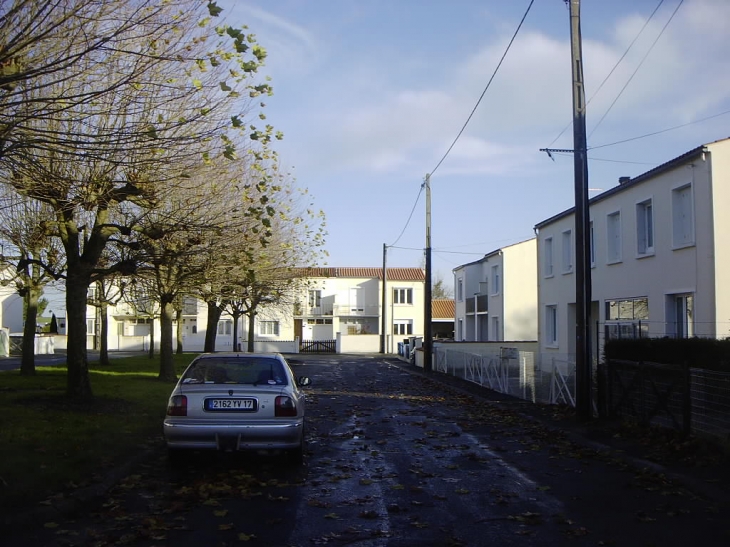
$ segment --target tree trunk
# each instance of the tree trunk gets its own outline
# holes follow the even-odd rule
[[[20,374],[24,376],[32,376],[36,374],[34,357],[35,355],[35,344],[38,303],[40,295],[40,290],[35,288],[27,288],[24,297],[26,312],[22,343],[22,352]]]
[[[158,378],[165,381],[176,381],[177,377],[174,364],[173,355],[173,326],[174,308],[172,302],[163,296],[161,304],[160,321],[161,321],[160,360],[160,369]]]
[[[67,364],[68,370],[66,395],[76,400],[91,400],[93,396],[89,375],[86,332],[86,312],[87,296],[90,280],[88,275],[72,270],[80,269],[77,264],[76,268],[69,264],[66,286],[67,334]]]
[[[148,355],[149,359],[154,359],[154,342],[155,338],[154,319],[154,314],[151,315],[150,322],[150,333],[149,348]]]
[[[176,352],[178,354],[183,354],[183,325],[182,310],[178,309],[175,313],[177,323],[176,334],[177,343]]]
[[[215,301],[207,301],[208,311],[208,315],[205,338],[204,352],[210,353],[215,351],[215,347],[218,322],[222,313],[222,311]]]
[[[240,351],[240,347],[238,335],[238,331],[239,319],[240,315],[237,313],[232,314],[233,320],[233,351]]]
[[[99,362],[100,366],[110,366],[108,344],[108,331],[109,327],[108,320],[108,303],[102,299],[100,306],[99,316],[100,322],[100,327]]]
[[[254,350],[254,339],[255,317],[256,313],[252,311],[248,314],[248,332],[247,351],[253,354]]]

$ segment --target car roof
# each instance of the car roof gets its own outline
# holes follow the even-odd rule
[[[279,353],[274,352],[262,353],[229,352],[217,352],[213,353],[208,353],[200,354],[196,359],[226,358],[228,359],[233,358],[268,358],[283,359],[283,356]]]

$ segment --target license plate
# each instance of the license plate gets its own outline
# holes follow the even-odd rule
[[[223,399],[209,398],[205,400],[205,410],[212,411],[239,411],[243,412],[256,410],[256,400],[252,398],[227,398]]]

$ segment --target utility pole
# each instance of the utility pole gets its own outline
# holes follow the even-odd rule
[[[381,332],[380,347],[380,353],[386,354],[387,328],[387,271],[386,267],[387,261],[387,247],[385,243],[383,245],[383,262],[382,277],[383,279],[381,309],[382,308]]]
[[[590,333],[591,287],[590,252],[590,219],[588,197],[588,169],[587,164],[586,111],[582,56],[582,43],[580,21],[580,0],[565,0],[569,2],[570,12],[573,113],[575,198],[576,304],[576,415],[579,420],[586,421],[592,419],[592,367]]]
[[[431,201],[430,174],[427,174],[424,181],[426,200],[426,237],[425,260],[425,278],[424,333],[423,345],[424,359],[424,372],[432,372],[432,293],[431,280],[432,276],[431,267]]]

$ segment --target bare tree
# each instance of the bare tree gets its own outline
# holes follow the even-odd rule
[[[52,211],[47,205],[26,198],[16,193],[11,188],[6,188],[0,200],[0,241],[2,241],[2,252],[0,262],[7,270],[14,272],[11,278],[6,277],[4,281],[12,283],[24,302],[25,318],[23,333],[20,375],[35,375],[35,347],[36,327],[40,298],[46,285],[58,279],[64,267],[63,255],[58,242],[50,241],[46,235],[45,226],[52,217]]]
[[[74,10],[78,2],[52,2],[48,18],[71,10],[67,18],[59,17],[58,32],[43,39],[64,39],[54,50],[66,45],[81,52],[73,57],[73,69],[67,72],[22,70],[36,53],[39,41],[17,47],[12,59],[23,63],[18,71],[10,70],[10,81],[1,112],[7,117],[0,158],[0,178],[20,193],[51,206],[55,216],[47,234],[61,240],[67,258],[68,370],[67,395],[81,399],[92,398],[85,339],[86,294],[90,283],[112,273],[133,274],[134,260],[101,265],[100,260],[108,244],[132,246],[140,235],[137,229],[139,218],[186,177],[187,170],[201,161],[212,161],[221,147],[225,158],[235,157],[235,140],[224,129],[246,130],[248,139],[266,142],[276,136],[269,125],[260,130],[244,124],[230,101],[270,92],[268,84],[257,84],[248,78],[258,70],[266,54],[249,35],[226,26],[219,35],[206,20],[205,6],[196,0],[86,2],[91,12]],[[16,1],[2,22],[14,21],[28,28],[36,14],[30,2]],[[214,3],[208,4],[211,13],[218,11]]]

